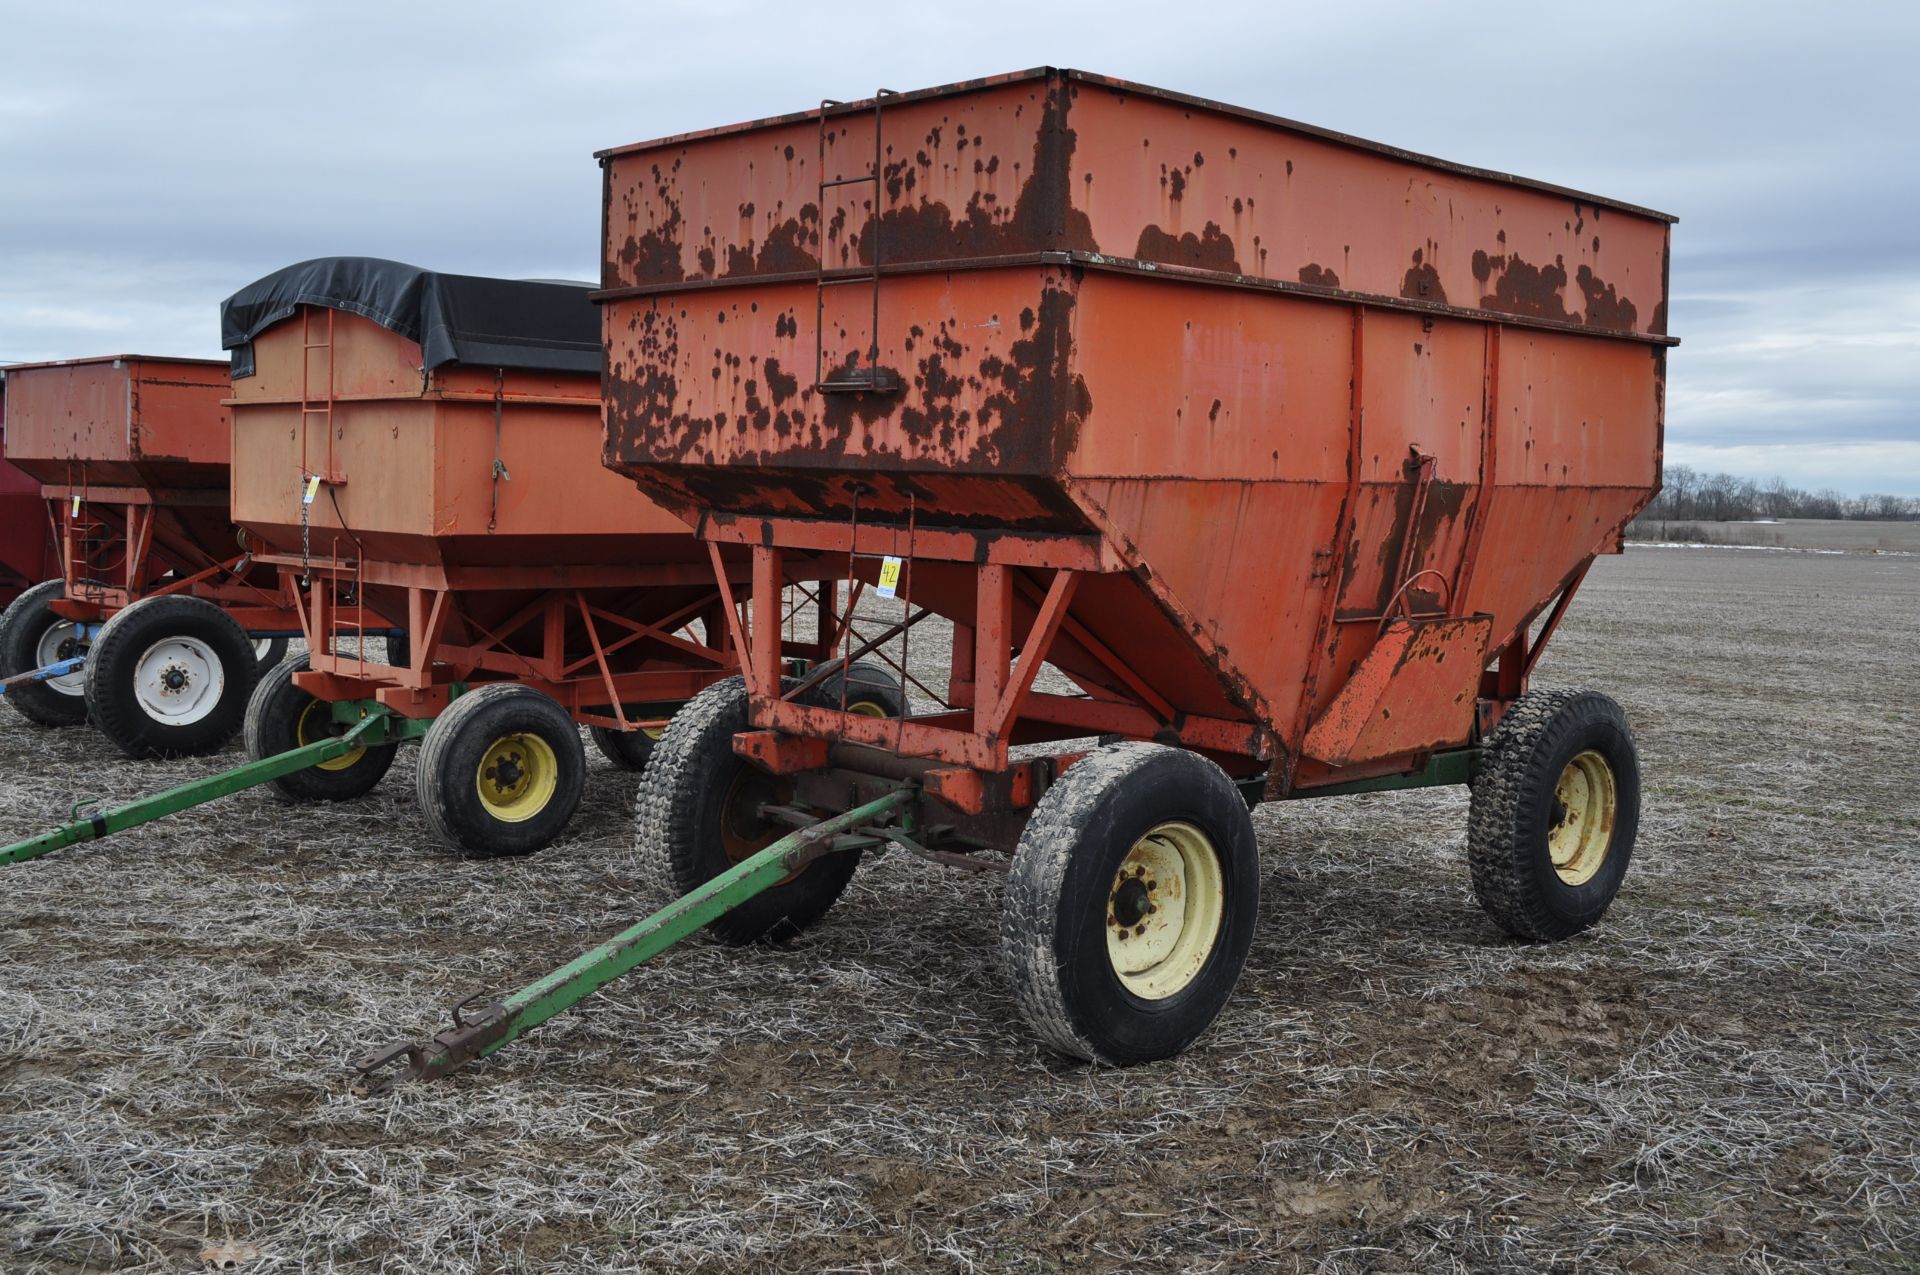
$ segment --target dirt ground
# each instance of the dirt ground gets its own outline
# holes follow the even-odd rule
[[[691,942],[466,1074],[373,1102],[349,1096],[343,1061],[367,1046],[441,1025],[447,1004],[477,987],[506,991],[626,924],[633,914],[632,779],[597,761],[573,835],[529,862],[464,864],[435,849],[413,804],[410,758],[364,803],[293,810],[258,794],[10,870],[0,914],[0,1268],[13,1272],[197,1270],[209,1245],[233,1244],[245,1271],[1434,1271],[1920,1269],[1920,832],[1920,558],[1637,549],[1599,563],[1539,679],[1608,689],[1635,720],[1649,786],[1635,867],[1608,922],[1572,943],[1536,949],[1504,941],[1473,904],[1464,861],[1464,790],[1262,807],[1263,919],[1241,989],[1213,1032],[1179,1061],[1118,1073],[1062,1063],[1031,1043],[995,970],[996,887],[910,862],[870,862],[828,924],[785,948],[742,952]],[[229,762],[127,765],[83,732],[45,733],[0,710],[0,836],[36,832],[81,796],[129,796]]]

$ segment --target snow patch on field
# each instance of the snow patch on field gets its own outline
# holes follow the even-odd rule
[[[1777,553],[1829,555],[1846,555],[1848,551],[1839,549],[1817,549],[1796,547],[1714,543],[1710,542],[1658,542],[1628,541],[1626,547],[1642,549],[1717,549]],[[1901,554],[1895,556],[1913,556],[1910,554]]]

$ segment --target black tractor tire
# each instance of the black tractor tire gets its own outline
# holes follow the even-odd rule
[[[1640,778],[1637,748],[1624,711],[1610,698],[1595,691],[1568,689],[1529,691],[1511,707],[1489,739],[1473,781],[1469,818],[1468,855],[1474,892],[1482,907],[1510,936],[1536,942],[1561,940],[1591,927],[1603,917],[1622,885],[1634,849],[1640,808]]]
[[[116,613],[101,629],[87,658],[85,692],[88,715],[98,730],[130,758],[172,758],[207,755],[220,751],[239,734],[260,671],[252,641],[232,617],[210,601],[189,596],[166,595],[142,599]]]
[[[522,857],[546,847],[565,829],[579,804],[584,786],[585,758],[576,725],[565,709],[544,693],[512,682],[486,685],[457,697],[429,728],[423,740],[417,775],[418,800],[434,832],[465,858]]]
[[[1224,1007],[1245,966],[1258,910],[1260,875],[1254,831],[1246,804],[1228,776],[1210,760],[1182,749],[1129,741],[1097,750],[1068,769],[1037,803],[1017,846],[1003,906],[1000,938],[1003,965],[1022,1016],[1044,1044],[1069,1057],[1122,1067],[1175,1056],[1203,1035]]]
[[[304,655],[272,667],[261,677],[248,703],[244,729],[245,746],[251,760],[261,760],[344,733],[346,726],[333,720],[328,704],[294,685],[294,675],[309,668]],[[272,780],[269,787],[287,800],[302,802],[354,800],[373,790],[391,769],[399,744],[360,747],[356,753]]]
[[[826,677],[807,698],[809,702],[836,709],[840,708],[844,686],[847,711],[875,717],[903,718],[908,715],[909,707],[903,683],[888,667],[869,661],[854,661],[843,671]]]
[[[590,726],[589,735],[600,752],[619,769],[636,773],[644,771],[663,731],[652,731],[639,729],[627,731],[598,726]]]
[[[636,797],[636,839],[642,877],[657,900],[681,896],[792,831],[787,825],[757,819],[757,806],[786,798],[783,784],[733,753],[732,737],[748,728],[748,694],[742,678],[732,677],[708,687],[679,710],[656,747]],[[725,943],[781,942],[797,935],[822,918],[844,892],[859,863],[859,851],[840,851],[818,858],[789,879],[749,899],[708,924],[709,932]]]
[[[277,666],[285,659],[289,646],[289,639],[282,637],[254,638],[253,642],[258,676],[263,676],[270,670]]]
[[[71,637],[61,638],[49,631],[70,623],[53,612],[48,604],[65,597],[64,580],[49,580],[26,590],[0,613],[0,677],[10,677],[43,667],[57,660],[87,653],[88,644]],[[84,670],[61,678],[58,684],[43,681],[20,683],[5,693],[4,699],[26,718],[45,727],[81,726],[88,719],[84,691]],[[43,639],[54,660],[42,661]]]
[[[410,667],[411,651],[409,638],[405,633],[393,632],[384,638],[384,659],[389,666],[400,668]]]

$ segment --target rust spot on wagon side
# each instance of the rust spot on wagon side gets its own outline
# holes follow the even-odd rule
[[[1585,324],[1629,332],[1635,329],[1637,318],[1637,309],[1631,301],[1618,296],[1614,285],[1603,282],[1589,266],[1583,264],[1576,270],[1576,281],[1585,300]]]
[[[1312,286],[1335,288],[1340,287],[1340,281],[1337,273],[1316,263],[1310,263],[1301,267],[1297,276],[1300,283]]]
[[[627,211],[629,233],[618,255],[627,282],[638,284],[681,281],[685,278],[681,239],[683,221],[679,202],[674,196],[673,172],[680,166],[677,159],[665,174],[657,163],[652,165],[650,171],[662,217],[644,233],[637,230],[637,211],[630,204]]]
[[[1446,303],[1447,298],[1436,268],[1426,257],[1424,249],[1416,248],[1412,255],[1412,264],[1405,273],[1401,289],[1401,296],[1408,299]]]
[[[1503,258],[1488,258],[1489,269],[1499,268],[1493,292],[1481,296],[1481,308],[1522,316],[1566,321],[1570,317],[1565,308],[1563,290],[1569,280],[1563,258],[1557,257],[1552,264],[1534,265],[1515,255]]]
[[[817,205],[809,202],[799,210],[798,215],[769,230],[756,249],[752,243],[729,248],[726,279],[747,275],[814,272],[819,269],[819,260],[810,248],[818,245],[820,230],[820,211]]]
[[[854,236],[855,256],[863,265],[873,262],[876,241],[889,262],[1013,255],[1059,249],[1098,250],[1087,214],[1071,206],[1070,189],[1071,164],[1076,142],[1074,131],[1066,125],[1065,98],[1056,85],[1046,94],[1028,174],[1009,211],[991,192],[975,190],[957,218],[946,203],[927,199],[907,206],[889,206],[877,216],[870,213],[863,228]],[[904,171],[890,204],[911,191]]]
[[[1219,225],[1209,221],[1198,236],[1190,231],[1176,237],[1164,231],[1157,225],[1148,225],[1143,229],[1134,255],[1139,259],[1237,274],[1241,272],[1232,239],[1224,233]]]

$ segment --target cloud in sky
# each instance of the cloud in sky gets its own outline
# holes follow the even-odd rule
[[[1084,67],[1676,212],[1671,328],[1685,340],[1670,362],[1669,453],[1674,460],[1808,485],[1920,494],[1920,153],[1909,92],[1920,5],[1626,2],[1577,10],[1528,2],[1429,7],[1367,0],[1316,7],[1261,0],[1194,6],[975,2],[964,6],[579,3],[404,5],[339,0],[325,5],[128,4],[9,7],[0,93],[0,361],[131,350],[217,354],[217,302],[254,277],[308,256],[364,252],[457,271],[524,277],[597,276],[598,148],[850,98],[1046,63]]]

